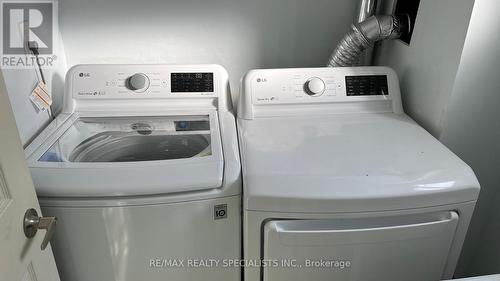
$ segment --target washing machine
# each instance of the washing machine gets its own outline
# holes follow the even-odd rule
[[[237,120],[242,165],[243,187],[243,236],[245,264],[244,275],[246,281],[316,280],[428,281],[452,278],[480,188],[472,169],[403,112],[398,78],[393,70],[385,67],[360,67],[356,68],[321,68],[252,70],[243,77]]]
[[[227,73],[220,65],[76,65],[66,75],[64,110],[26,149],[29,166],[44,215],[58,217],[58,225],[51,243],[62,280],[80,281],[195,280],[240,280],[240,268],[209,264],[207,260],[239,259],[241,255],[241,186],[239,156],[235,120],[232,112]]]

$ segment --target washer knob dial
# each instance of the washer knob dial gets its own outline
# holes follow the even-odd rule
[[[149,87],[150,83],[149,79],[145,74],[141,73],[136,73],[128,78],[126,83],[127,88],[136,92],[142,92],[146,91]]]
[[[324,81],[321,79],[317,77],[312,77],[314,78],[310,78],[305,84],[304,87],[307,94],[311,96],[318,96],[322,95],[326,87]]]

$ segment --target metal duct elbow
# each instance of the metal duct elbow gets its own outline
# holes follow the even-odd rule
[[[366,49],[373,46],[375,42],[388,39],[395,39],[408,32],[410,27],[408,15],[375,15],[359,23],[352,25],[352,29],[346,34],[332,54],[327,65],[327,66],[332,67],[350,66],[354,65],[361,53]]]

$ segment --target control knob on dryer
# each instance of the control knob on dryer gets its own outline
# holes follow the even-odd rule
[[[136,73],[129,77],[126,82],[126,87],[131,90],[137,92],[142,92],[146,91],[149,87],[150,82],[148,76],[142,73]]]
[[[316,77],[312,77],[314,78],[311,78],[305,83],[304,88],[306,93],[311,96],[318,96],[322,95],[326,87],[324,81],[320,78]]]

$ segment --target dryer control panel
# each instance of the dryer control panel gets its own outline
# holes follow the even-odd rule
[[[320,108],[331,107],[335,104],[344,104],[346,110],[346,105],[350,105],[355,112],[365,108],[381,111],[401,110],[398,79],[394,71],[386,67],[350,67],[334,68],[327,67],[323,68],[267,69],[252,70],[246,74],[242,81],[242,91],[237,115],[249,117],[256,114],[266,116],[281,114],[316,111]]]

